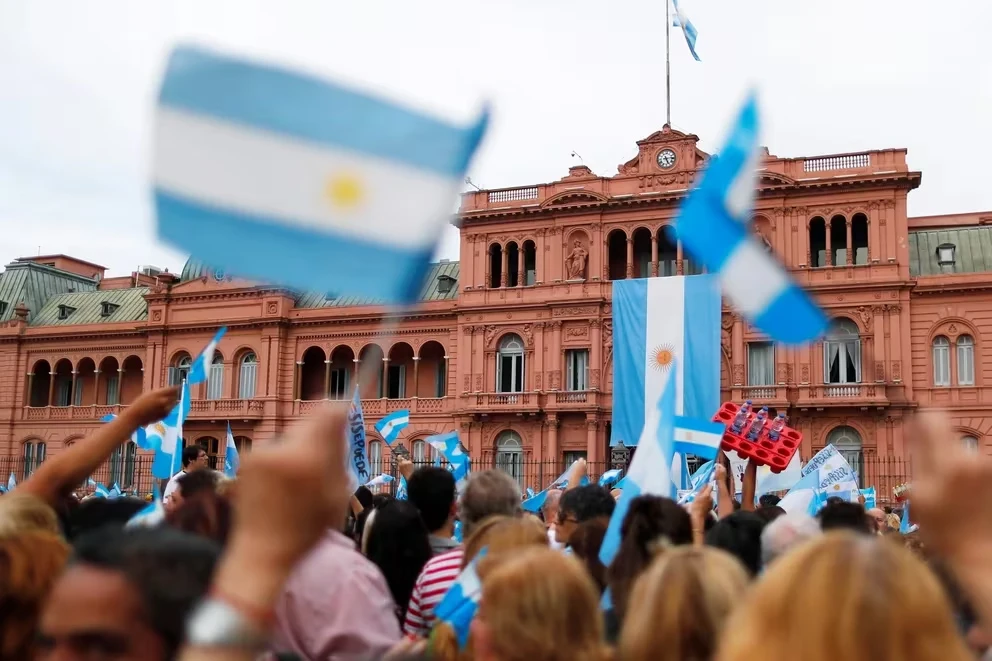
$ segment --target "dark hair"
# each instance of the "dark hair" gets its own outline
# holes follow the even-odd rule
[[[761,566],[761,534],[766,524],[762,517],[753,512],[745,511],[737,511],[720,520],[705,536],[705,544],[724,550],[738,558],[752,576],[757,574]]]
[[[773,505],[769,506],[759,506],[754,512],[763,519],[766,524],[770,523],[786,513],[784,509],[777,505]]]
[[[373,496],[373,508],[378,509],[395,499],[392,495],[387,493],[380,493]]]
[[[823,507],[817,515],[822,530],[826,531],[830,530],[845,529],[869,535],[873,534],[875,529],[872,521],[863,506],[857,503],[852,503],[841,500],[833,501],[828,500],[827,504]]]
[[[456,498],[456,485],[454,477],[451,472],[442,468],[430,466],[421,468],[415,471],[407,482],[408,499],[418,510],[429,532],[437,531],[445,525],[452,511]]]
[[[75,544],[71,563],[96,567],[121,573],[141,597],[147,624],[162,638],[166,651],[166,658],[174,658],[184,637],[186,620],[194,606],[207,592],[219,554],[217,545],[208,540],[165,527],[152,528],[120,529],[102,529],[81,537]]]
[[[566,514],[572,514],[577,522],[581,523],[601,516],[610,517],[615,509],[616,503],[609,491],[605,488],[597,485],[585,485],[565,491],[561,497],[559,508],[559,518]]]
[[[184,497],[179,507],[166,513],[166,523],[178,530],[212,540],[222,547],[225,546],[232,526],[233,509],[228,497],[220,495],[216,490],[201,490],[191,497]],[[191,474],[196,475],[203,471]]]
[[[367,558],[378,566],[385,578],[397,608],[397,615],[402,623],[417,578],[432,553],[428,537],[428,531],[416,507],[407,501],[392,500],[376,510],[376,515],[368,536],[366,551]]]
[[[613,600],[614,610],[620,623],[624,620],[628,597],[637,578],[650,564],[656,550],[655,544],[683,545],[692,543],[692,524],[688,512],[671,499],[657,496],[640,496],[631,500],[620,529],[621,540],[619,548],[607,574]]]
[[[122,527],[138,512],[146,507],[147,503],[137,498],[125,497],[113,499],[95,498],[88,499],[74,507],[69,513],[66,520],[65,531],[66,539],[72,541],[92,530],[106,526],[113,526]]]
[[[204,448],[196,443],[192,445],[189,445],[183,448],[182,455],[182,465],[184,469],[191,463],[197,460],[201,452],[206,452]]]
[[[370,509],[373,505],[373,495],[370,489],[364,485],[357,488],[354,494],[356,498],[362,506],[363,509]]]
[[[190,472],[180,476],[177,480],[178,490],[183,498],[191,498],[203,492],[216,492],[217,487],[219,480],[218,474],[212,470],[204,470]]]
[[[607,570],[600,560],[599,556],[601,545],[608,527],[610,518],[606,517],[598,517],[579,524],[570,539],[570,545],[574,555],[583,562],[584,566],[595,583],[601,594],[605,588],[607,583]]]
[[[772,494],[765,494],[760,497],[758,502],[761,507],[771,507],[776,506],[780,503],[781,499],[779,496]]]

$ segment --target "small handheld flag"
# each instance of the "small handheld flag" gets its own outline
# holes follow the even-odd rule
[[[165,419],[146,428],[149,443],[155,448],[155,454],[152,465],[152,476],[158,479],[169,479],[180,470],[182,449],[181,443],[182,433],[182,426],[191,408],[189,388],[189,383],[184,381],[181,391],[180,400],[174,408]]]
[[[188,380],[190,385],[194,385],[206,382],[209,377],[210,368],[213,363],[214,355],[221,339],[227,331],[227,327],[221,327],[202,352],[194,360],[190,368]]]
[[[399,477],[399,483],[396,492],[395,496],[396,500],[407,500],[408,498],[407,485],[405,477]]]
[[[240,459],[229,421],[227,427],[227,433],[225,450],[224,469],[224,476],[232,479],[236,477],[240,464]]]
[[[7,484],[7,492],[13,491],[17,484],[13,470],[9,476]]]
[[[387,445],[391,445],[398,438],[400,431],[408,426],[410,422],[410,411],[405,409],[393,412],[380,419],[375,426],[376,431],[382,436]]]
[[[603,473],[600,477],[598,482],[599,486],[608,488],[619,481],[623,471],[620,469],[612,469]]]
[[[395,478],[388,474],[381,474],[374,478],[365,484],[366,487],[371,488],[385,486],[393,482]]]
[[[484,547],[462,572],[444,595],[434,610],[434,615],[437,620],[449,624],[456,633],[460,648],[464,648],[467,643],[471,623],[477,610],[481,597],[482,587],[477,571],[477,564],[487,551]]]
[[[347,469],[350,476],[352,489],[367,482],[370,478],[365,424],[359,389],[357,385],[356,386],[348,414],[349,451],[346,457]]]

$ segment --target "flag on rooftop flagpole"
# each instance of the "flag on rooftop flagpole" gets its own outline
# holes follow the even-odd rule
[[[749,227],[754,206],[756,174],[759,158],[759,112],[755,95],[751,94],[740,110],[727,141],[718,155],[711,157],[698,186],[691,191],[682,205],[676,221],[676,232],[684,247],[694,259],[719,279],[724,293],[749,322],[777,342],[795,344],[809,342],[823,334],[827,327],[826,317],[803,289],[793,282],[780,263],[753,237]]]
[[[410,411],[406,409],[391,412],[379,420],[375,425],[376,431],[380,434],[387,445],[391,446],[394,441],[398,438],[400,432],[410,424]]]
[[[418,296],[437,241],[447,225],[469,163],[489,123],[487,110],[470,126],[458,126],[389,101],[306,74],[181,45],[172,51],[159,93],[155,124],[153,177],[158,237],[214,266],[245,277],[306,289],[377,298],[387,303],[410,301]]]
[[[685,14],[679,3],[679,0],[672,0],[675,11],[673,19],[673,26],[681,28],[683,34],[691,54],[696,61],[701,61],[695,49],[698,33],[695,27]]]

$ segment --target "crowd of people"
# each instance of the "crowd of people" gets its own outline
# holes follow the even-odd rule
[[[258,448],[244,460],[237,480],[226,481],[202,467],[196,447],[183,454],[183,471],[170,481],[163,520],[133,518],[148,504],[133,498],[75,500],[71,494],[136,428],[159,420],[174,406],[178,392],[168,388],[145,394],[115,420],[46,462],[14,491],[0,497],[0,661],[94,659],[130,660],[377,659],[623,661],[863,660],[962,661],[987,654],[992,634],[992,461],[964,453],[939,415],[920,414],[913,438],[918,467],[911,495],[918,531],[901,535],[886,512],[831,498],[816,517],[782,511],[773,497],[754,498],[755,465],[746,469],[740,501],[734,499],[725,465],[716,468],[715,490],[707,486],[688,507],[658,495],[632,498],[621,525],[619,549],[607,567],[599,553],[620,493],[583,481],[584,462],[577,463],[565,490],[550,492],[538,516],[522,511],[520,485],[499,470],[473,473],[460,492],[450,471],[401,462],[408,493],[406,500],[351,487],[346,468],[345,409],[331,405],[289,428],[282,442]],[[482,593],[466,639],[435,610],[469,567],[477,573]]]

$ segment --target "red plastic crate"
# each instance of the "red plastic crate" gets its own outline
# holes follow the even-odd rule
[[[760,465],[768,465],[773,473],[779,473],[787,467],[802,443],[802,433],[788,426],[783,429],[778,440],[768,439],[767,432],[771,425],[768,423],[756,441],[749,441],[742,435],[731,432],[731,426],[740,408],[737,404],[728,402],[723,404],[712,420],[726,425],[726,430],[723,436],[721,448],[725,450],[735,450],[740,457],[753,459]],[[758,410],[754,410],[743,430],[744,435]]]

